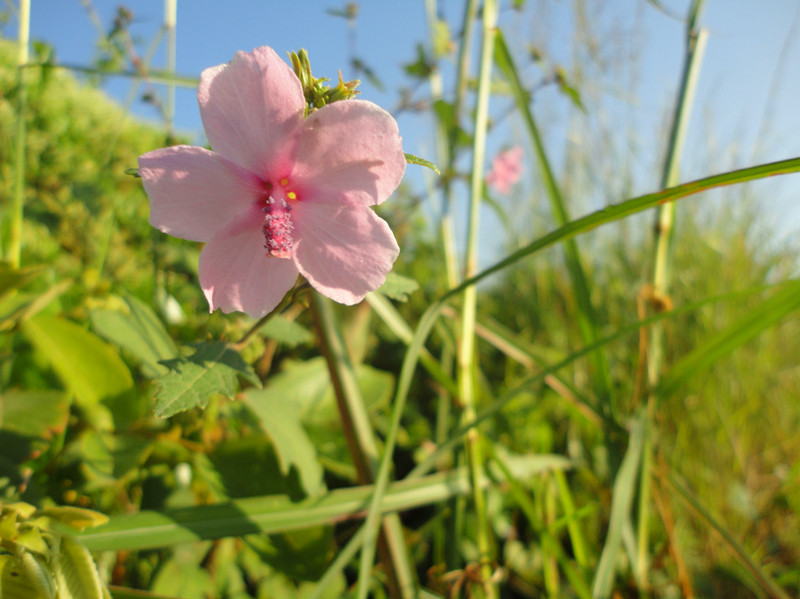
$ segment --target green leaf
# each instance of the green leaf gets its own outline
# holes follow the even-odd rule
[[[37,277],[43,270],[41,267],[15,268],[5,262],[0,262],[0,297],[13,290],[18,290]]]
[[[399,301],[405,302],[409,300],[409,295],[419,289],[419,284],[414,280],[397,274],[392,272],[388,272],[385,283],[376,291],[390,298]]]
[[[740,319],[724,330],[707,340],[681,359],[662,378],[656,390],[659,396],[665,397],[675,391],[678,386],[699,372],[709,367],[715,362],[733,351],[795,311],[800,308],[800,282],[792,280],[758,306],[751,309]]]
[[[60,431],[66,426],[70,402],[68,397],[63,391],[49,390],[33,391],[13,390],[0,395],[0,430],[11,431],[27,437],[45,440],[55,431]]]
[[[304,344],[310,343],[314,338],[313,333],[295,321],[291,321],[281,316],[274,316],[260,329],[260,333],[291,348]]]
[[[15,327],[21,322],[39,313],[72,285],[72,280],[63,280],[49,286],[44,292],[28,292],[20,291],[16,293],[0,294],[0,331],[6,331]]]
[[[106,309],[91,311],[90,316],[93,329],[109,341],[128,351],[142,363],[144,374],[152,378],[166,373],[168,368],[159,362],[178,356],[177,347],[152,309],[132,295],[124,299],[125,311]]]
[[[770,567],[768,562],[762,564],[760,559],[754,559],[740,542],[734,538],[728,527],[717,521],[706,508],[674,473],[668,471],[660,474],[662,479],[669,483],[683,500],[687,502],[693,509],[695,514],[722,538],[732,552],[737,561],[753,576],[766,595],[780,599],[789,599],[789,595],[772,579],[769,572],[764,566]]]
[[[82,530],[88,527],[98,526],[106,523],[109,519],[106,515],[96,511],[72,506],[50,506],[39,510],[38,513],[77,530]]]
[[[186,599],[206,599],[215,585],[208,571],[200,565],[199,561],[203,555],[188,555],[189,548],[179,550],[173,558],[168,560],[159,570],[152,585],[152,591],[160,595],[164,595]]]
[[[69,536],[61,536],[56,558],[52,564],[55,576],[59,599],[104,599],[104,590],[92,557],[84,546]]]
[[[51,365],[62,381],[75,396],[77,402],[84,407],[94,407],[102,400],[117,397],[129,391],[133,386],[131,374],[114,349],[94,334],[67,320],[45,315],[38,315],[24,322],[22,329],[25,336]]]
[[[610,597],[613,589],[613,584],[617,563],[617,555],[621,546],[624,525],[630,522],[631,512],[631,506],[637,483],[640,463],[644,446],[644,433],[647,411],[642,409],[632,427],[628,448],[617,473],[613,488],[610,518],[606,540],[595,574],[592,591],[592,597],[597,598]]]
[[[282,572],[290,578],[311,581],[319,579],[325,572],[333,546],[333,526],[318,526],[278,535],[251,535],[245,538],[248,544],[259,556],[263,561]]]
[[[299,404],[283,399],[276,400],[263,390],[249,390],[244,396],[248,405],[258,417],[262,427],[274,444],[282,473],[286,477],[292,467],[296,468],[306,494],[310,496],[318,495],[324,492],[323,470],[319,463],[316,448],[311,442],[306,431],[301,422],[301,409]]]
[[[237,390],[237,374],[259,387],[260,382],[252,369],[233,348],[222,342],[194,344],[195,352],[192,356],[168,360],[161,362],[171,371],[155,381],[158,387],[154,416],[163,418],[194,407],[205,407],[210,397],[215,394],[222,394],[232,398]]]
[[[404,153],[407,163],[411,164],[415,164],[419,165],[424,166],[434,171],[437,175],[441,174],[437,166],[433,163],[427,160],[417,156],[409,153]]]
[[[281,372],[270,377],[262,393],[258,394],[258,402],[269,406],[284,402],[292,402],[298,406],[301,420],[313,445],[329,459],[342,463],[350,463],[349,451],[341,432],[341,422],[327,366],[323,357],[319,357],[304,361],[287,360],[283,363]],[[394,383],[392,375],[364,365],[359,365],[356,369],[357,384],[363,396],[368,401],[368,408],[372,414],[388,403]]]
[[[13,555],[7,554],[0,554],[0,596],[4,599],[52,599],[52,596],[44,593],[30,580],[18,558]]]
[[[247,534],[284,532],[339,522],[351,518],[362,518],[375,488],[371,485],[331,491],[322,496],[296,500],[284,495],[246,498],[218,504],[169,509],[161,512],[143,511],[135,514],[112,516],[108,524],[84,531],[75,536],[91,551],[137,549],[163,547],[200,539],[212,539],[241,536]],[[407,510],[436,503],[445,499],[470,492],[471,484],[467,468],[461,468],[412,480],[389,483],[382,499],[381,511],[385,513]],[[555,468],[567,468],[570,464],[566,458],[554,455],[520,459],[510,458],[506,463],[509,470],[518,480]],[[478,482],[485,487],[493,483],[488,477]]]
[[[505,76],[511,86],[515,102],[526,127],[549,201],[554,221],[559,226],[567,226],[570,222],[568,208],[555,176],[543,141],[530,106],[530,95],[523,85],[509,49],[505,42],[502,32],[498,31],[495,39],[494,58],[496,63]],[[578,246],[574,239],[563,239],[567,268],[569,273],[576,302],[578,324],[581,336],[585,344],[591,344],[599,340],[598,321],[592,301],[590,281],[583,266]],[[611,404],[609,400],[612,395],[608,364],[604,353],[599,351],[591,354],[593,385],[596,394],[600,397],[603,414],[607,419],[611,419]]]
[[[436,19],[432,25],[432,31],[433,51],[434,55],[437,59],[447,56],[453,50],[454,46],[452,41],[448,21],[441,19]]]
[[[424,46],[419,43],[416,46],[416,60],[412,63],[405,64],[404,67],[406,74],[412,77],[420,79],[426,79],[433,72],[434,66],[427,55]]]
[[[573,86],[570,83],[567,79],[565,71],[562,67],[557,67],[555,71],[556,83],[558,84],[559,88],[572,102],[580,110],[585,113],[586,110],[580,96],[580,92]]]
[[[283,474],[275,446],[263,435],[254,434],[243,438],[229,440],[218,444],[208,456],[210,462],[215,468],[225,496],[233,499],[269,495],[285,495],[295,500],[305,498],[298,472],[293,470]]]
[[[57,591],[51,569],[44,556],[40,556],[24,550],[20,550],[15,553],[22,568],[23,575],[31,584],[36,590],[34,596],[41,596],[51,599],[58,599]]]

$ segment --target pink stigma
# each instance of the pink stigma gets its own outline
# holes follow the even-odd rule
[[[285,200],[281,199],[277,200],[270,196],[266,199],[266,204],[262,209],[265,215],[262,227],[265,239],[265,247],[267,255],[280,258],[291,258],[293,247],[293,241],[291,233],[293,228],[293,224],[290,218],[291,208]]]

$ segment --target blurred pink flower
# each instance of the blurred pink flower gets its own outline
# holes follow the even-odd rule
[[[498,193],[507,194],[511,188],[520,178],[522,170],[522,156],[523,150],[521,146],[516,146],[512,148],[501,152],[493,160],[491,171],[486,176],[486,184],[493,188],[494,191]]]
[[[305,101],[300,81],[290,67],[268,46],[237,53],[231,62],[204,70],[197,95],[205,131],[213,151],[194,146],[180,145],[152,151],[139,157],[139,171],[151,204],[150,224],[164,232],[183,239],[206,242],[199,261],[199,278],[211,310],[241,311],[258,318],[273,310],[301,273],[315,289],[339,303],[354,304],[383,283],[400,250],[388,225],[369,208],[385,201],[400,183],[406,164],[396,121],[386,112],[368,101],[348,100],[328,104],[304,118]]]

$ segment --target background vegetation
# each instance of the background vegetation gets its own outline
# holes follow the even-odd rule
[[[130,170],[140,153],[179,141],[163,129],[139,123],[93,87],[52,63],[47,45],[37,44],[26,69],[16,68],[17,43],[0,43],[0,195],[3,199],[3,262],[0,272],[0,597],[58,597],[131,596],[197,598],[390,596],[395,597],[790,597],[800,593],[800,462],[800,417],[797,249],[771,243],[752,187],[728,187],[724,197],[704,193],[692,202],[675,200],[706,188],[800,170],[800,158],[678,187],[667,167],[652,178],[673,191],[613,203],[620,207],[586,213],[587,179],[598,180],[589,156],[571,154],[555,173],[517,63],[528,58],[493,28],[494,3],[466,2],[463,26],[432,21],[433,38],[407,68],[410,84],[433,90],[417,108],[436,118],[440,174],[426,190],[403,184],[384,210],[403,249],[393,279],[361,305],[345,309],[314,295],[297,295],[266,324],[241,315],[208,315],[195,270],[200,246],[166,237],[149,227],[146,195]],[[512,201],[502,202],[483,183],[487,121],[480,104],[490,100],[513,106],[503,117],[518,122],[531,164]],[[506,244],[490,279],[476,289],[473,229],[455,236],[452,214],[462,210],[482,219],[481,201],[497,212]],[[539,64],[542,83],[562,91],[556,100],[579,114],[592,112],[592,97],[561,70]],[[93,77],[128,66],[122,18],[104,39]],[[436,79],[440,60],[463,61],[474,49],[482,58],[446,91]],[[696,1],[687,16],[687,74],[700,36]],[[15,256],[12,231],[18,190],[24,206],[19,256]],[[616,194],[625,191],[612,174],[602,173],[601,183]],[[663,246],[670,275],[661,278],[654,264]],[[679,156],[680,146],[655,133],[652,140]],[[691,88],[684,85],[677,106],[691,105]],[[662,219],[672,205],[676,211],[673,229]],[[683,127],[678,110],[669,131]]]

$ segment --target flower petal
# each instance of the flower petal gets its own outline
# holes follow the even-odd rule
[[[264,193],[260,180],[256,176],[219,155],[199,147],[182,145],[165,148],[149,152],[139,157],[139,173],[150,202],[150,224],[168,234],[193,241],[207,241],[238,214],[249,209]]]
[[[300,271],[315,289],[339,303],[351,305],[361,301],[366,294],[382,285],[399,253],[399,248],[387,223],[376,215],[371,209],[354,204],[336,206],[333,202],[320,203],[297,202],[293,206],[292,216],[295,228],[295,262]]]
[[[296,136],[296,128],[302,123],[305,101],[300,82],[290,67],[270,47],[259,47],[251,53],[238,52],[229,63],[203,70],[198,91],[198,99],[202,119],[207,137],[214,150],[262,177],[270,173],[276,176],[285,176],[280,171],[288,168]]]
[[[347,100],[333,103],[313,112],[303,123],[292,179],[301,183],[306,195],[340,199],[344,197],[364,205],[380,204],[389,197],[399,184],[405,171],[406,162],[396,121],[390,114],[371,102],[356,100]]]
[[[264,316],[276,306],[295,282],[298,274],[297,268],[292,260],[267,256],[264,247],[264,239],[260,224],[264,215],[254,206],[250,213],[239,217],[205,245],[200,257],[199,272],[200,282],[212,312],[220,307],[223,312],[242,311],[254,318]]]

